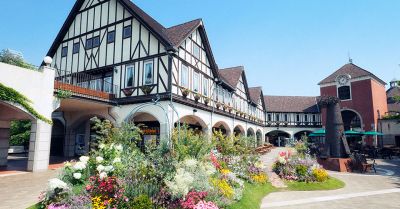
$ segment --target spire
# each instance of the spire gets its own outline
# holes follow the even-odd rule
[[[353,60],[350,55],[350,52],[348,52],[348,60],[349,64],[352,64],[353,62]]]

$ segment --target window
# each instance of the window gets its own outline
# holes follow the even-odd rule
[[[108,31],[107,38],[107,43],[113,43],[115,40],[115,31],[110,31],[109,33]]]
[[[307,122],[308,122],[308,115],[304,115],[304,121]]]
[[[73,46],[73,54],[79,53],[80,45],[80,43],[78,42],[76,43],[74,43]]]
[[[85,48],[88,49],[94,48],[93,47],[93,39],[91,38],[86,40],[86,44]]]
[[[279,116],[281,115],[277,114],[276,115],[276,121],[280,121],[280,117]]]
[[[193,43],[193,55],[198,59],[200,59],[200,48],[197,44]]]
[[[93,38],[92,44],[92,48],[94,48],[100,46],[100,38],[101,37],[97,36]]]
[[[84,82],[79,82],[77,85],[80,87],[84,88],[88,88],[88,82],[86,81]]]
[[[350,86],[342,86],[338,88],[338,95],[339,99],[343,100],[347,100],[351,99]]]
[[[111,93],[112,93],[112,77],[105,77],[104,80],[103,84],[103,88],[104,92]]]
[[[200,79],[199,73],[195,72],[194,71],[193,78],[193,91],[198,92],[199,92],[199,77]]]
[[[269,122],[270,121],[272,120],[271,114],[268,114],[268,118],[267,116]]]
[[[298,113],[296,116],[296,121],[299,122],[300,120],[300,115]]]
[[[188,68],[186,65],[182,64],[181,73],[181,86],[186,87],[184,88],[188,88],[189,87],[188,78],[189,69]]]
[[[61,51],[61,57],[66,57],[68,53],[68,47],[63,47]]]
[[[316,115],[314,113],[312,117],[313,122],[316,122]]]
[[[124,39],[127,38],[131,37],[132,33],[132,27],[130,26],[126,26],[125,28],[124,26],[123,33],[123,37]]]
[[[203,95],[208,96],[208,89],[209,91],[208,83],[208,79],[207,78],[203,78]]]
[[[286,113],[284,116],[285,121],[287,122],[288,120],[288,115]]]
[[[96,90],[101,91],[101,85],[102,81],[101,79],[97,79],[95,80],[91,80],[89,84],[89,88],[93,90]]]
[[[152,85],[153,83],[153,61],[148,61],[144,62],[144,85]]]
[[[126,77],[125,75],[126,81],[126,87],[133,87],[134,83],[134,65],[128,65],[126,68]]]

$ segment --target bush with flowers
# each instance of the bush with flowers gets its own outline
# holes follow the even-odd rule
[[[153,141],[146,143],[145,148],[136,146],[140,139],[140,129],[132,124],[124,123],[119,128],[113,127],[109,121],[93,118],[93,131],[97,133],[95,139],[91,146],[91,152],[86,156],[82,156],[76,161],[65,162],[59,179],[50,180],[48,189],[41,196],[40,203],[43,208],[61,209],[90,208],[100,209],[113,208],[148,208],[209,209],[224,208],[233,202],[241,200],[246,182],[257,184],[264,184],[267,180],[265,168],[253,150],[252,140],[240,137],[228,137],[219,132],[215,132],[212,140],[184,125],[181,130],[174,130],[171,140],[162,140],[158,144]]]
[[[273,171],[277,174],[283,179],[291,181],[309,182],[322,181],[327,180],[328,176],[326,170],[321,167],[318,163],[315,158],[307,154],[294,154],[290,151],[285,152],[280,152],[273,166]],[[324,174],[326,174],[326,179],[324,175]]]

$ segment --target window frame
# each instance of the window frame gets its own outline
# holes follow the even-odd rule
[[[341,101],[345,101],[352,100],[351,87],[351,85],[344,85],[342,86],[338,86],[337,89],[337,96]],[[340,92],[340,88],[341,89],[344,88],[348,88],[348,98],[341,98]]]
[[[209,85],[208,80],[204,75],[203,77],[203,94],[204,96],[208,96],[209,89]]]
[[[189,88],[189,67],[186,65],[182,63],[181,66],[181,86],[185,88]]]
[[[75,42],[77,43],[73,43],[73,54],[75,54],[79,53],[80,49],[80,42]]]
[[[85,49],[88,50],[93,48],[93,39],[91,38],[87,39],[86,38]]]
[[[108,93],[112,93],[113,89],[112,84],[112,76],[106,76],[108,77],[104,77],[103,82],[103,91]],[[108,91],[106,88],[107,86],[109,89]],[[108,80],[110,81],[107,81]]]
[[[147,86],[149,85],[153,85],[154,83],[154,61],[152,60],[147,60],[143,62],[143,85]],[[147,83],[147,67],[150,63],[151,65],[151,82],[149,83]]]
[[[200,73],[199,73],[195,71],[194,70],[193,75],[192,90],[195,92],[199,93],[201,92],[200,89]]]
[[[123,29],[122,34],[123,39],[129,38],[132,37],[132,25],[127,25],[129,26],[125,26]],[[126,31],[129,27],[129,32],[130,33],[126,34]]]
[[[125,87],[128,87],[129,88],[134,86],[135,84],[134,80],[135,81],[134,77],[135,79],[135,65],[133,64],[129,64],[131,65],[126,65],[125,70]],[[133,84],[129,85],[128,84],[128,74],[130,68],[131,70],[131,74],[129,75],[132,75],[132,79],[131,83]]]
[[[63,48],[62,46],[61,53],[61,57],[64,58],[62,57],[67,57],[68,53],[68,46],[64,46]]]
[[[192,47],[192,49],[193,55],[196,59],[201,60],[201,47],[196,44],[198,43],[193,42]],[[196,55],[195,51],[196,52],[195,48],[196,49],[198,49],[198,53],[196,57]]]
[[[107,44],[114,43],[115,41],[115,36],[116,34],[114,29],[113,31],[109,31],[107,34]],[[112,40],[110,40],[110,35],[112,38]]]

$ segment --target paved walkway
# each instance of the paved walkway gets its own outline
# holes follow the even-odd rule
[[[285,188],[287,187],[284,183],[275,172],[272,171],[272,166],[276,159],[277,159],[279,152],[286,151],[291,148],[278,147],[273,149],[268,153],[262,156],[261,155],[261,160],[267,167],[267,174],[269,178],[269,181],[274,187],[279,188]]]
[[[48,180],[57,176],[58,171],[54,170],[49,170],[49,171],[37,173],[21,173],[8,176],[0,176],[0,209],[25,209],[30,206],[38,202],[38,197],[41,191],[42,191],[46,188]]]
[[[372,174],[340,173],[336,172],[330,172],[330,175],[343,181],[347,184],[345,187],[341,189],[328,191],[301,191],[279,192],[271,193],[263,199],[261,207],[262,209],[266,208],[307,209],[311,208],[316,209],[320,208],[323,209],[360,208],[380,208],[385,209],[400,208],[400,162],[399,158],[394,160],[377,160],[378,175]]]

